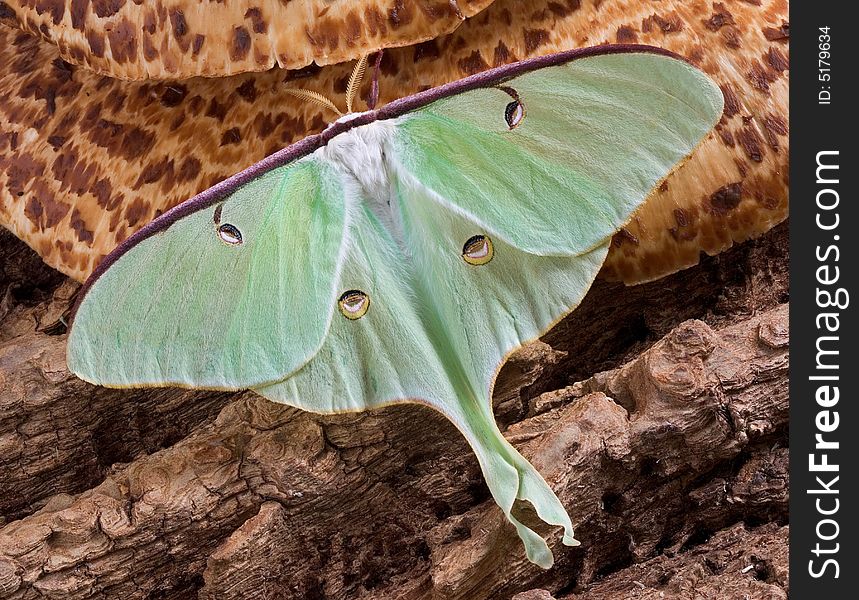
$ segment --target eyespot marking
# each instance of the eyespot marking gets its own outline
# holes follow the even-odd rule
[[[217,228],[218,235],[222,242],[229,245],[239,245],[243,243],[242,235],[239,229],[233,225],[228,223],[224,223]]]
[[[523,120],[525,116],[525,108],[516,90],[508,86],[501,86],[500,89],[511,97],[513,101],[507,104],[505,108],[504,117],[509,129],[511,130],[517,127]]]
[[[505,120],[510,130],[515,128],[520,125],[525,115],[524,107],[520,101],[514,100],[507,105],[505,109]]]
[[[472,265],[484,265],[491,261],[494,255],[494,250],[493,245],[489,237],[482,235],[475,235],[468,239],[465,243],[462,250],[462,257],[465,262]]]
[[[340,311],[343,316],[350,320],[357,320],[364,316],[368,311],[370,304],[370,299],[368,295],[362,291],[353,289],[345,292],[341,295],[338,301],[338,306]]]

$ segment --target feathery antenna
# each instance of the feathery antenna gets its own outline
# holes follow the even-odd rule
[[[352,113],[355,100],[357,96],[368,65],[368,56],[364,55],[356,64],[351,74],[347,85],[346,96],[346,103],[347,113]],[[344,114],[339,110],[332,100],[320,93],[302,88],[288,88],[283,90],[288,94],[316,105],[329,109],[340,117]],[[381,51],[376,62],[374,79],[370,102],[370,109],[374,108],[378,92],[378,83],[377,83],[379,64],[381,56]]]
[[[368,58],[365,54],[359,60],[351,73],[347,87],[346,96],[346,101],[347,113],[353,112],[353,104],[358,92],[366,71]]]
[[[283,91],[302,100],[303,100],[331,110],[341,117],[343,114],[329,98],[317,92],[300,88],[288,88]]]

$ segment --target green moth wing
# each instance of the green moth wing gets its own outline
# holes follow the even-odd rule
[[[525,250],[541,254],[579,254],[600,244],[628,221],[633,211],[711,129],[721,114],[722,94],[703,73],[683,61],[651,52],[592,56],[528,72],[491,87],[484,87],[444,98],[403,117],[394,137],[394,156],[403,169],[427,186],[454,209],[469,214],[490,232]]]
[[[190,201],[159,219],[108,258],[80,295],[69,339],[68,366],[87,380],[114,385],[186,385],[229,389],[250,388],[272,400],[323,413],[360,410],[397,402],[420,402],[441,411],[458,427],[475,451],[491,493],[523,541],[529,559],[546,568],[554,561],[545,540],[511,514],[515,500],[528,500],[544,522],[564,528],[563,543],[575,545],[570,517],[542,476],[504,439],[493,418],[491,395],[495,377],[509,351],[538,336],[579,303],[599,271],[612,236],[676,164],[689,154],[718,120],[723,102],[718,88],[690,65],[661,51],[639,47],[607,47],[553,55],[501,68],[392,103],[378,110],[342,117],[325,131],[265,160],[209,195]]]
[[[360,292],[369,304],[366,313],[358,319],[336,314],[323,347],[311,361],[288,380],[253,389],[267,398],[317,412],[341,412],[405,401],[421,402],[440,411],[456,424],[475,451],[491,493],[522,538],[529,559],[547,568],[553,560],[544,538],[511,515],[515,499],[530,501],[544,522],[565,527],[564,543],[575,545],[571,520],[555,495],[536,470],[503,437],[495,422],[490,402],[492,381],[507,352],[535,337],[582,300],[607,254],[607,243],[577,257],[544,257],[524,252],[499,240],[492,242],[490,261],[468,262],[462,254],[464,242],[482,233],[481,226],[428,199],[429,191],[418,185],[395,182],[393,207],[402,223],[409,245],[405,249],[363,201],[350,220],[349,244],[339,290]]]
[[[240,187],[225,200],[207,203],[121,251],[121,257],[90,281],[77,308],[68,341],[67,360],[70,369],[85,380],[109,386],[174,385],[238,390],[283,378],[313,357],[325,338],[345,229],[344,186],[338,177],[318,161],[305,160],[270,171]]]

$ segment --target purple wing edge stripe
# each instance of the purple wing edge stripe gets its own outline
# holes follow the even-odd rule
[[[326,145],[332,138],[351,129],[377,121],[395,118],[444,98],[478,88],[491,87],[512,78],[534,70],[567,63],[577,59],[605,55],[629,53],[641,53],[661,55],[687,62],[685,57],[660,47],[638,44],[604,44],[535,57],[488,70],[393,101],[376,110],[366,112],[349,121],[336,123],[320,133],[309,136],[284,148],[168,210],[128,237],[104,258],[80,288],[70,314],[70,327],[85,295],[102,274],[123,255],[140,242],[168,228],[179,219],[206,208],[222,200],[244,185],[269,171],[299,159]]]

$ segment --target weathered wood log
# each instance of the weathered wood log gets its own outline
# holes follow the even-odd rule
[[[75,288],[43,267],[8,234],[0,235],[0,309],[0,598],[105,598],[505,598],[540,587],[556,597],[627,597],[607,584],[609,575],[653,565],[657,569],[737,524],[783,523],[787,513],[787,231],[783,227],[672,277],[633,288],[598,281],[581,307],[539,342],[520,351],[503,370],[497,386],[496,411],[505,433],[545,476],[572,515],[582,547],[567,549],[551,534],[557,566],[545,572],[526,561],[519,540],[488,495],[474,456],[450,423],[423,407],[399,406],[360,414],[324,417],[273,404],[253,394],[221,394],[172,390],[106,390],[82,383],[64,367],[64,336],[54,324]]]
[[[718,533],[706,542],[685,550],[671,549],[657,557],[621,570],[606,577],[584,593],[561,597],[557,600],[601,600],[607,598],[622,598],[626,600],[657,600],[695,598],[707,599],[764,598],[768,600],[783,600],[787,599],[788,575],[788,526],[770,523],[751,528],[738,524]],[[556,600],[546,589],[534,589],[515,595],[512,600]]]

